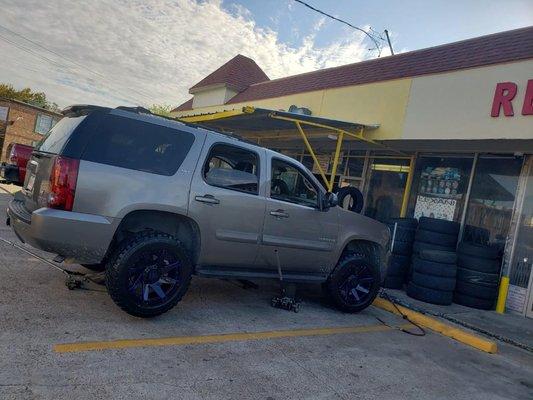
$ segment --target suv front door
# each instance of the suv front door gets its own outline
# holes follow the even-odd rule
[[[260,164],[265,157],[262,149],[249,148],[244,144],[217,143],[217,137],[208,136],[200,161],[202,165],[198,165],[193,178],[189,200],[189,215],[199,224],[201,237],[201,253],[198,263],[202,266],[248,268],[253,267],[258,251],[265,210],[265,197],[259,194],[259,178],[262,171]]]
[[[268,159],[267,166],[268,180],[265,219],[261,249],[257,264],[270,269],[277,269],[277,255],[283,272],[326,274],[332,266],[332,253],[335,248],[338,234],[338,214],[334,208],[323,212],[319,208],[319,188],[306,171],[288,160],[274,157]]]

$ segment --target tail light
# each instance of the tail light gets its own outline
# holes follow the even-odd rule
[[[68,211],[72,211],[75,195],[79,166],[79,160],[60,156],[56,156],[52,168],[50,176],[50,191],[48,197],[48,207]]]

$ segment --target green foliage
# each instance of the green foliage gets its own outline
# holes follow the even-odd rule
[[[14,89],[13,85],[7,84],[0,84],[0,97],[21,101],[29,104],[56,112],[60,110],[56,103],[50,102],[46,99],[45,93],[41,92],[33,92],[30,88],[26,88],[19,90]]]
[[[171,105],[165,104],[154,104],[149,108],[152,113],[155,114],[163,116],[170,117],[171,115],[170,113],[173,108]]]

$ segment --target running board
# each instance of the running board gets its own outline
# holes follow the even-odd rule
[[[261,270],[241,269],[231,268],[211,267],[201,266],[203,267],[196,267],[195,274],[199,276],[214,278],[239,279],[246,279],[250,280],[259,279],[267,279],[280,280],[277,271],[273,270]],[[306,274],[291,272],[283,272],[283,279],[285,282],[296,283],[324,283],[327,279],[327,275],[317,274]]]

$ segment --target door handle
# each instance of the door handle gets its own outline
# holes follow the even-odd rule
[[[279,219],[282,218],[289,218],[289,214],[284,211],[285,210],[279,209],[278,210],[272,211],[270,211],[270,215],[275,217]]]
[[[216,199],[213,195],[207,194],[203,196],[195,196],[195,199],[196,201],[210,204],[219,204],[220,202],[220,200]]]

